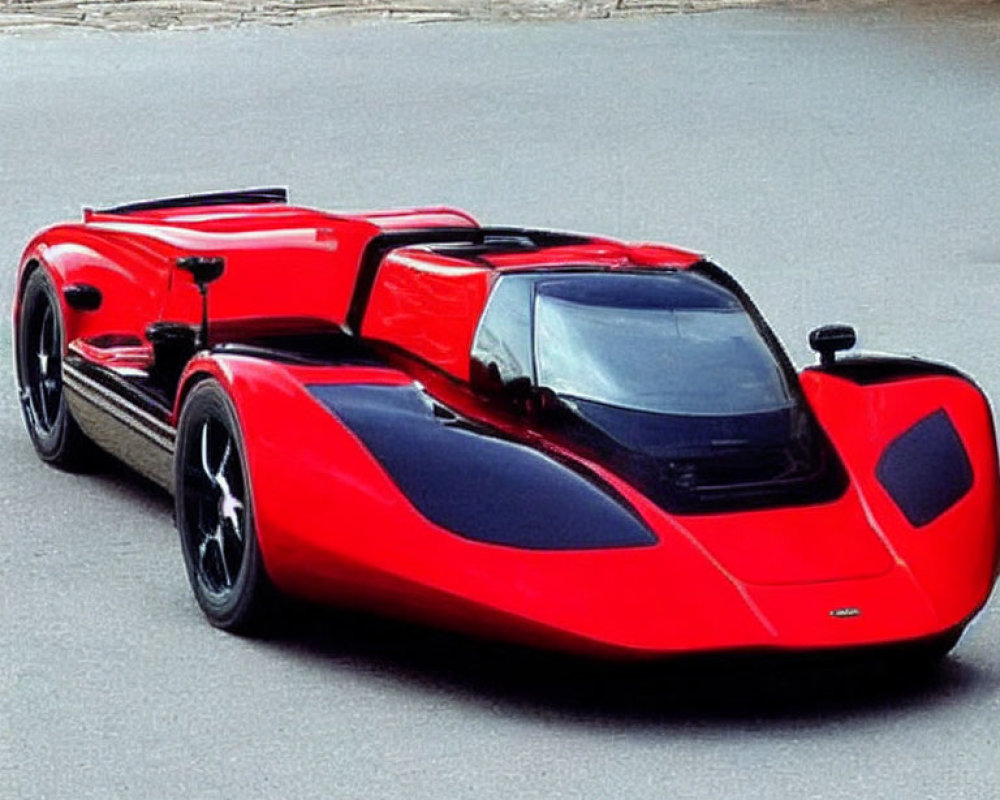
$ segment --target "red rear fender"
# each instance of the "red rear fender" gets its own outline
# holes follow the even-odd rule
[[[75,339],[109,333],[141,336],[147,324],[159,317],[169,277],[169,263],[146,255],[139,257],[133,252],[87,234],[81,226],[66,226],[52,229],[37,237],[24,252],[19,271],[19,289],[14,308],[14,320],[16,325],[21,291],[31,269],[40,268],[46,271],[61,301],[67,344]],[[99,309],[94,311],[76,311],[66,304],[62,290],[73,284],[94,286],[100,292],[102,300]]]

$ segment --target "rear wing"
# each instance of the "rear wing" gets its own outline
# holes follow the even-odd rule
[[[239,204],[286,204],[288,200],[287,188],[282,187],[269,187],[217,192],[154,199],[135,202],[104,209],[84,209],[85,216],[92,214],[101,214],[124,215],[161,209]]]

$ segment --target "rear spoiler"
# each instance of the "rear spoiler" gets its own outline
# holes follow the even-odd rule
[[[105,214],[120,215],[168,208],[212,206],[235,204],[267,204],[288,203],[287,189],[283,187],[269,187],[241,190],[217,192],[171,197],[141,201],[98,210],[84,209],[84,214]]]

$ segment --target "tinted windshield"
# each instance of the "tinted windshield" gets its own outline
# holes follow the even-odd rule
[[[559,394],[635,410],[682,415],[724,415],[758,413],[789,407],[792,403],[781,369],[750,317],[733,295],[704,278],[687,273],[631,274],[601,274],[565,276],[538,282],[535,300],[535,352],[538,383]]]

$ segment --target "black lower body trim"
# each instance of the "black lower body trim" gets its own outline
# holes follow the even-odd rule
[[[70,355],[63,364],[63,378],[67,401],[74,418],[85,434],[101,447],[168,491],[173,492],[173,459],[176,431],[167,421],[167,411],[158,407],[154,400],[138,403],[128,396],[136,391],[123,377]]]

